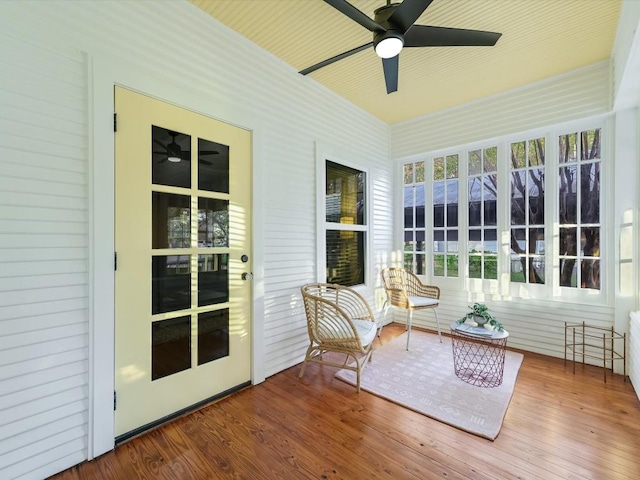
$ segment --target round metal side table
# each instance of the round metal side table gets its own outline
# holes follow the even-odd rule
[[[450,325],[451,331],[454,366],[455,374],[462,380],[470,384],[485,388],[496,387],[502,384],[506,346],[509,333],[505,330],[501,331],[479,330],[475,327],[455,322]]]

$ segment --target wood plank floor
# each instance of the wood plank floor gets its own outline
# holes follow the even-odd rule
[[[365,392],[356,393],[354,387],[334,378],[335,368],[310,364],[302,380],[298,378],[300,367],[296,366],[267,379],[264,383],[251,387],[127,442],[111,452],[52,477],[57,480],[122,479],[362,479],[574,479],[612,480],[640,478],[640,402],[630,383],[618,375],[608,376],[605,385],[600,368],[578,365],[573,376],[571,362],[522,351],[525,356],[501,432],[494,442],[458,430]],[[384,343],[405,331],[401,324],[384,328],[380,342]]]

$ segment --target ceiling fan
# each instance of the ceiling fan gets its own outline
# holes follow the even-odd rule
[[[381,57],[388,95],[398,90],[399,54],[403,47],[485,46],[494,46],[502,33],[454,28],[419,25],[413,24],[434,0],[405,0],[401,3],[392,3],[388,0],[386,5],[376,9],[372,19],[345,0],[323,0],[328,4],[373,33],[373,41],[347,51],[300,71],[299,74],[305,75],[373,46],[377,55]]]
[[[176,141],[176,136],[180,135],[178,132],[167,130],[167,132],[172,137],[171,142],[166,145],[156,139],[153,140],[155,144],[164,150],[162,151],[153,151],[154,154],[163,155],[163,158],[157,163],[163,163],[167,161],[174,163],[178,163],[183,160],[187,160],[188,154],[185,154],[180,146]],[[205,150],[199,152],[199,156],[204,155],[218,155],[219,151],[213,150],[203,151]],[[212,165],[212,163],[199,157],[199,162],[208,165]]]

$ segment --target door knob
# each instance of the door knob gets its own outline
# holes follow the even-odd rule
[[[243,272],[241,276],[242,280],[248,281],[253,279],[253,273],[247,272]]]

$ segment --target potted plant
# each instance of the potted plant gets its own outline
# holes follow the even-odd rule
[[[503,330],[503,325],[499,322],[496,319],[488,310],[488,308],[485,304],[479,303],[475,303],[469,307],[472,310],[459,320],[458,323],[464,323],[468,319],[470,319],[477,323],[478,327],[483,327],[487,323],[496,330],[501,331]]]

